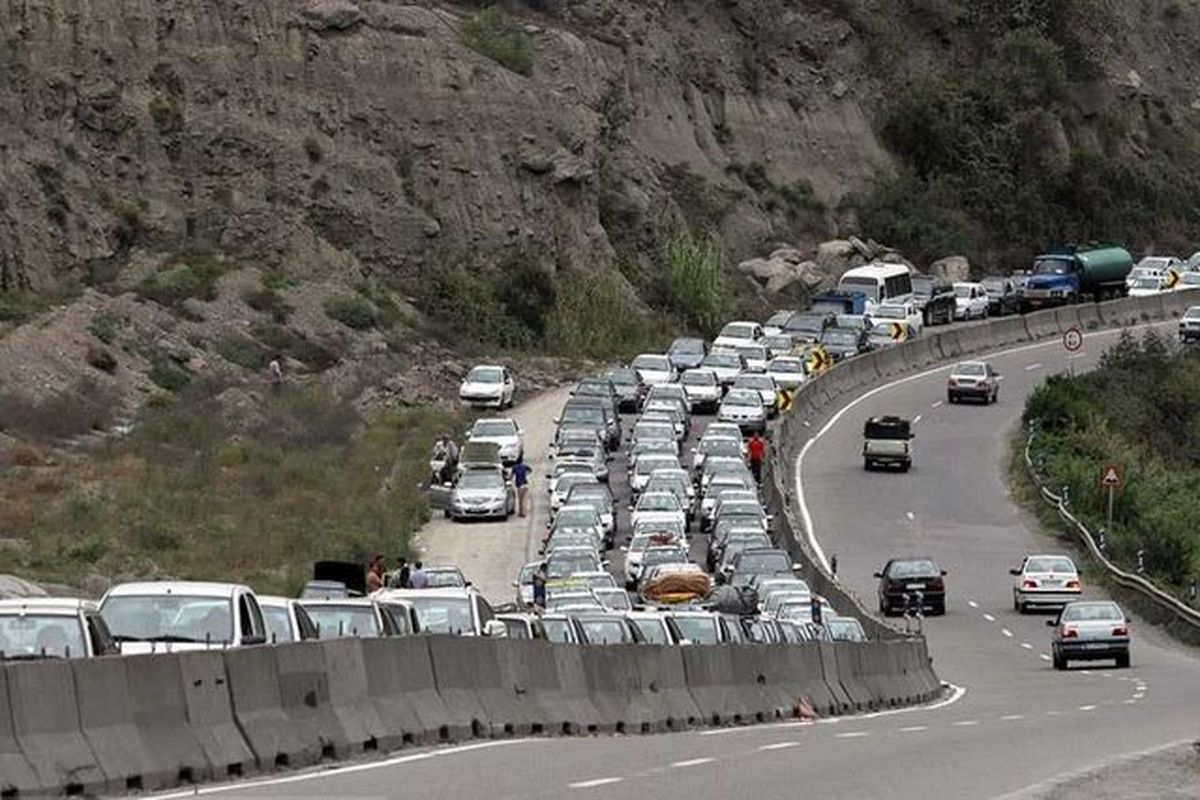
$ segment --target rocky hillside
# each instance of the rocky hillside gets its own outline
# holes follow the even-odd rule
[[[824,239],[869,235],[899,247],[919,264],[958,252],[985,268],[1015,267],[1047,239],[1120,238],[1137,250],[1187,247],[1200,209],[1199,12],[1193,0],[515,0],[499,4],[331,0],[16,0],[0,5],[0,314],[20,329],[0,340],[0,390],[7,418],[31,413],[25,401],[114,393],[126,406],[202,377],[236,380],[282,351],[294,373],[325,377],[350,392],[391,379],[393,401],[436,395],[454,380],[436,367],[469,339],[484,349],[610,355],[654,338],[665,312],[704,326],[672,270],[736,263],[790,244],[803,264]],[[748,281],[728,268],[721,291],[747,305],[794,302],[807,273]]]

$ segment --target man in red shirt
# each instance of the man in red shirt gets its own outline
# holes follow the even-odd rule
[[[751,471],[757,483],[761,484],[761,480],[762,466],[765,454],[765,440],[761,438],[756,431],[748,443],[748,455]]]

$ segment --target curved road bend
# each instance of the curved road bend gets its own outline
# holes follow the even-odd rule
[[[654,736],[521,740],[405,754],[388,761],[199,791],[239,797],[408,797],[416,790],[425,798],[497,800],[501,798],[627,798],[642,795],[668,800],[737,796],[791,800],[801,796],[825,799],[897,795],[942,798],[993,798],[1054,776],[1197,734],[1196,698],[1200,698],[1200,658],[1145,626],[1134,624],[1133,669],[1117,671],[1106,666],[1056,673],[1046,660],[1049,633],[1044,616],[1021,617],[1012,611],[1008,569],[1027,551],[1061,549],[1034,533],[1006,494],[1006,438],[1020,417],[1025,396],[1047,373],[1066,369],[1067,355],[1055,341],[989,357],[1005,376],[997,406],[945,405],[945,369],[886,387],[854,406],[826,430],[804,458],[802,477],[816,532],[826,553],[838,553],[842,580],[864,599],[873,599],[873,573],[888,556],[912,553],[934,556],[949,570],[948,615],[925,622],[939,674],[967,690],[957,701],[933,707],[811,723],[790,723]],[[917,458],[910,474],[864,473],[859,453],[862,418],[882,412],[916,417]],[[1116,333],[1089,334],[1075,368],[1088,368]],[[549,413],[538,427],[526,422],[528,435],[549,429]],[[501,577],[509,579],[520,556],[513,553]],[[462,526],[467,535],[485,533],[485,526]],[[528,546],[518,531],[513,548]]]

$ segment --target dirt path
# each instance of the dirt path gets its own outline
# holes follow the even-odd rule
[[[569,395],[569,388],[561,388],[534,397],[516,407],[510,414],[523,429],[525,458],[531,469],[531,498],[532,514],[524,518],[515,515],[506,522],[478,522],[456,523],[437,515],[412,538],[422,554],[426,565],[457,565],[492,604],[511,602],[516,596],[511,585],[523,564],[534,558],[549,519],[549,498],[546,491],[545,476],[551,463],[548,458],[555,428],[554,422]]]

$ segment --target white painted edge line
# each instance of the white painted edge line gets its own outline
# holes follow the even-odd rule
[[[438,749],[381,760],[324,769],[279,777],[211,786],[190,788],[184,791],[145,795],[149,798],[183,798],[203,795],[242,792],[259,787],[283,785],[391,767],[408,763],[445,757],[495,747],[504,747],[537,742],[539,739],[528,738],[485,742]]]
[[[876,395],[902,385],[951,370],[956,364],[948,363],[891,381],[861,394],[837,411],[813,436],[808,439],[795,459],[793,468],[797,503],[809,547],[826,573],[830,573],[830,565],[816,534],[804,491],[802,475],[803,461],[811,447],[840,421],[843,416],[858,405]],[[1005,356],[1050,347],[1062,347],[1058,336],[1045,341],[984,353],[990,357]],[[1121,328],[1084,334],[1084,339],[1095,337],[1119,335]]]
[[[1024,367],[1024,371],[1031,371],[1042,368],[1043,364],[1039,362],[1035,362]]]
[[[1083,705],[1078,708],[1079,711],[1093,711],[1098,707],[1095,705]]]
[[[1030,643],[1026,642],[1022,642],[1020,646],[1024,649],[1031,650],[1033,649],[1033,645]]]
[[[597,787],[621,782],[625,779],[618,777],[608,777],[584,781],[568,784],[568,788],[577,789],[584,789]]]
[[[954,722],[952,726],[961,727],[970,727],[979,725],[979,720],[969,719],[967,720],[962,720]]]
[[[1025,716],[1021,714],[1011,714],[1000,717],[1001,721],[1017,721],[1025,719]]]

